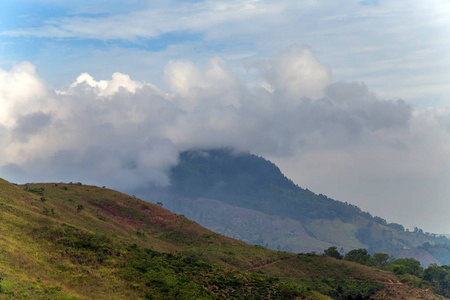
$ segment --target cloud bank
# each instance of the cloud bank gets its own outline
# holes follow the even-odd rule
[[[415,198],[399,200],[394,204],[408,207],[409,203],[417,203],[430,192],[440,200],[447,190],[436,186],[442,183],[438,178],[447,178],[450,149],[449,144],[450,112],[433,110],[418,111],[401,99],[381,99],[364,84],[357,82],[332,82],[331,73],[314,56],[309,48],[293,45],[272,59],[249,62],[247,68],[258,74],[259,81],[257,85],[246,83],[232,72],[220,58],[213,58],[201,68],[186,60],[169,61],[163,77],[171,91],[166,92],[149,83],[135,81],[128,75],[115,72],[109,80],[98,80],[86,73],[82,74],[71,84],[59,90],[52,89],[37,73],[34,66],[27,62],[16,65],[9,71],[0,70],[0,176],[15,182],[50,181],[73,181],[107,186],[127,192],[170,184],[166,172],[178,162],[178,152],[193,148],[231,147],[265,156],[280,164],[285,172],[298,183],[317,192],[326,192],[329,196],[358,204],[376,214],[384,216],[388,210],[382,209],[391,199],[380,199],[377,194],[385,196],[384,187],[401,187],[394,195],[401,197],[401,192],[408,191],[411,177],[420,178],[427,184],[434,182],[431,188],[420,189]],[[364,197],[372,202],[357,201],[363,190],[367,193]]]

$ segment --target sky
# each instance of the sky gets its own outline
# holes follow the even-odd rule
[[[237,1],[181,0],[125,1],[107,0],[2,0],[0,6],[0,177],[13,182],[71,181],[110,187],[127,192],[155,186],[169,186],[168,170],[177,164],[179,152],[193,148],[229,147],[263,156],[277,164],[282,172],[302,187],[357,206],[390,222],[400,223],[411,229],[416,226],[428,232],[450,233],[450,41],[450,2],[443,0],[418,1],[380,0],[355,1],[313,0],[286,1],[242,0]]]

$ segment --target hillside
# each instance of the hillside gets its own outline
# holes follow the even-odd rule
[[[392,295],[391,299],[418,299],[424,297],[428,299],[441,299],[427,290],[419,288],[417,284],[403,282],[394,274],[349,262],[318,255],[302,255],[270,250],[257,246],[251,246],[208,230],[182,216],[174,214],[159,206],[108,189],[78,184],[29,184],[19,187],[0,179],[0,299],[233,299],[343,299],[362,298],[383,299],[387,294]]]
[[[274,249],[296,252],[321,252],[329,246],[336,246],[343,251],[359,248],[368,248],[372,253],[396,249],[390,253],[398,256],[413,255],[426,266],[432,263],[446,263],[450,257],[450,252],[439,252],[439,256],[430,251],[416,249],[425,244],[435,245],[450,243],[447,238],[419,231],[412,232],[406,231],[402,225],[388,222],[381,218],[362,211],[356,206],[331,199],[323,195],[318,195],[296,185],[282,174],[274,164],[261,157],[246,153],[235,153],[229,149],[218,149],[214,150],[194,150],[183,152],[180,156],[180,163],[170,171],[171,187],[164,193],[160,192],[155,199],[151,194],[143,194],[139,196],[152,202],[163,199],[164,206],[187,217],[216,232],[253,244],[261,245]]]

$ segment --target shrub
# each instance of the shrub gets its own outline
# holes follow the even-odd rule
[[[342,259],[343,258],[342,256],[337,249],[337,248],[335,245],[324,250],[324,254],[331,257],[338,259]]]
[[[423,273],[423,269],[420,264],[420,262],[412,258],[399,258],[401,259],[396,259],[392,261],[392,265],[400,265],[404,266],[404,273],[405,273],[421,277]]]
[[[392,271],[397,275],[401,275],[405,274],[405,266],[403,265],[394,264],[390,267],[392,267]]]
[[[359,248],[361,249],[356,249],[352,250],[346,254],[344,258],[345,260],[355,262],[364,265],[371,266],[372,264],[372,259],[370,255],[370,253],[369,255],[366,249]]]

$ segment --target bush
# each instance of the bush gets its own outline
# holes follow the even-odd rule
[[[403,258],[399,259],[396,259],[392,261],[392,267],[395,265],[399,265],[404,266],[404,273],[400,273],[402,274],[406,274],[405,273],[413,275],[420,277],[422,277],[423,272],[423,268],[421,267],[420,262],[412,258]],[[393,272],[397,274],[395,271]]]
[[[405,266],[403,265],[393,264],[391,267],[394,274],[398,275],[402,275],[405,274]]]
[[[370,255],[366,249],[365,249],[359,248],[361,249],[356,249],[352,250],[346,254],[344,258],[345,260],[355,262],[364,265],[371,266],[372,264],[372,259]]]
[[[331,257],[338,259],[342,259],[343,258],[342,256],[337,249],[337,248],[335,245],[324,250],[324,254]]]

